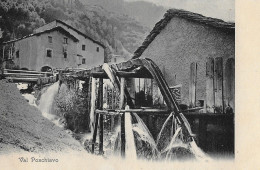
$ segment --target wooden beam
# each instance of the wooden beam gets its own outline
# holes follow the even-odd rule
[[[133,112],[140,113],[138,112],[151,113],[166,112],[170,112],[168,110],[162,109],[131,109],[125,110],[119,109],[121,110],[115,110],[115,112],[121,112],[119,113],[129,112]]]
[[[45,76],[42,74],[34,74],[20,73],[4,73],[4,76],[9,77],[36,77],[36,78],[40,76]]]
[[[104,153],[103,148],[103,127],[104,129],[103,124],[103,119],[104,115],[100,114],[99,117],[100,115],[99,122],[99,143],[100,141],[99,146],[99,154],[103,154]],[[98,101],[98,109],[102,110],[103,108],[103,80],[101,77],[99,80],[99,85],[98,96],[99,94]]]
[[[13,82],[26,82],[24,83],[28,82],[31,82],[36,83],[38,80],[38,78],[24,78],[10,77],[6,77],[7,80],[11,80]]]
[[[53,73],[51,72],[41,72],[37,71],[25,70],[15,70],[9,69],[5,69],[3,70],[7,73],[23,73],[38,74],[42,74],[53,75]]]
[[[118,77],[131,78],[152,78],[152,76],[150,74],[146,73],[139,71],[141,72],[137,72],[129,71],[130,72],[124,71],[117,71],[116,74]]]
[[[150,74],[141,72],[125,71],[116,71],[116,75],[119,77],[130,78],[152,78],[152,76]],[[91,71],[90,76],[92,76],[96,78],[105,78],[107,79],[108,77],[105,72],[92,72]]]
[[[91,72],[90,75],[91,76],[95,78],[106,78],[107,80],[108,77],[106,73],[104,72]]]
[[[95,117],[95,122],[94,127],[93,129],[93,125],[92,123],[94,122],[90,122],[90,127],[92,132],[93,131],[92,147],[92,153],[94,153],[96,138],[97,132],[97,128],[98,124],[99,114],[96,114],[96,117],[94,113],[94,112],[96,108],[95,102],[96,100],[96,95],[95,91],[96,87],[96,82],[95,78],[92,78],[91,91],[91,105],[90,116],[90,120],[94,118]]]
[[[124,159],[125,155],[125,146],[126,142],[125,139],[126,141],[125,136],[125,113],[123,113],[121,117],[121,155]],[[120,99],[119,108],[122,109],[123,109],[124,105],[125,93],[124,88],[125,90],[125,79],[123,78],[121,78],[120,87]]]
[[[120,99],[119,108],[123,109],[122,108],[124,107],[125,97],[125,90],[124,92],[125,86],[125,78],[121,78],[120,85]]]
[[[92,154],[94,154],[95,148],[96,139],[98,126],[99,118],[99,114],[96,114],[95,123],[94,131],[93,135],[92,146]]]

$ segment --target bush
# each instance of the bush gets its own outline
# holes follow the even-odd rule
[[[60,117],[65,119],[65,128],[71,130],[75,132],[80,132],[88,130],[88,119],[87,108],[84,103],[86,99],[84,98],[80,95],[81,91],[77,91],[72,89],[68,89],[68,87],[64,84],[62,84],[59,90],[59,92],[55,98],[55,111],[56,115]]]

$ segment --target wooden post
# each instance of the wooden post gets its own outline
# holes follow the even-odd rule
[[[96,79],[92,77],[91,78],[91,96],[90,107],[91,105],[90,110],[90,121],[92,120],[92,122],[91,121],[90,123],[90,127],[92,133],[94,128],[93,126],[94,122],[93,122],[95,119],[94,120],[95,115],[96,103]]]
[[[214,105],[215,101],[213,100],[215,100],[214,93],[214,59],[212,58],[207,58],[206,67],[206,112],[210,113],[214,113]]]
[[[189,91],[189,106],[190,108],[194,108],[196,105],[196,89],[197,73],[197,63],[193,62],[192,64],[191,62],[190,69],[190,76]]]
[[[122,113],[121,120],[121,155],[124,159],[125,155],[125,141],[126,143],[125,138],[125,113]],[[120,101],[119,105],[120,109],[123,109],[124,103],[124,99],[125,95],[124,95],[125,79],[123,78],[121,78],[120,91]]]
[[[3,46],[3,50],[2,63],[1,62],[2,66],[1,64],[2,67],[1,72],[2,70],[2,75],[0,76],[4,77],[4,68],[5,70],[4,62],[4,56],[5,46]]]
[[[93,131],[93,135],[92,146],[92,153],[94,153],[96,139],[97,131],[99,116],[99,114],[96,114],[96,118],[94,115],[95,115],[95,111],[96,105],[95,106],[96,96],[95,90],[96,88],[96,83],[95,78],[92,77],[91,93],[91,106],[90,115],[90,119],[95,117],[95,121],[94,130],[93,130],[93,126],[92,123],[94,122],[90,122],[90,127],[92,132]]]
[[[96,140],[97,133],[98,123],[99,118],[99,114],[96,114],[95,124],[93,136],[92,145],[92,153],[94,153]]]
[[[87,102],[88,100],[87,113],[89,114],[91,110],[91,99],[92,85],[92,78],[89,78],[88,80],[88,84],[87,99],[88,99]],[[90,121],[89,124],[89,129],[91,129],[90,126]],[[87,119],[90,120],[90,117]]]
[[[222,57],[217,57],[216,59],[215,57],[214,74],[214,79],[215,95],[215,113],[223,113],[224,100],[223,99],[223,61]]]
[[[103,119],[104,115],[102,114],[100,114],[99,123],[99,141],[100,139],[99,148],[99,154],[103,154]],[[102,110],[103,108],[103,78],[100,78],[99,83],[99,87],[98,96],[99,94],[98,101],[98,106],[99,110]]]
[[[102,154],[103,154],[103,115],[101,114],[96,113],[95,126],[93,135],[92,152],[93,153],[94,153],[96,138],[97,134],[98,122],[99,124],[99,137],[100,141],[99,146],[99,153]],[[97,108],[101,110],[102,110],[103,106],[103,79],[101,78],[100,77],[99,82],[98,97],[97,102],[98,100],[97,104]]]

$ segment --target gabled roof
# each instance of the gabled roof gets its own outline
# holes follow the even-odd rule
[[[153,29],[150,33],[146,38],[142,44],[134,53],[133,59],[136,58],[140,57],[145,50],[149,45],[155,38],[167,25],[171,20],[173,17],[177,17],[185,19],[194,22],[207,26],[215,28],[219,30],[224,31],[229,33],[235,31],[235,23],[230,22],[226,22],[222,20],[214,18],[206,17],[202,15],[183,10],[177,9],[169,9],[165,14],[163,19],[156,23],[155,27]]]
[[[71,26],[60,20],[56,20],[56,22],[58,22],[68,27],[76,32],[81,35],[88,39],[89,39],[95,43],[98,44],[104,48],[106,48],[105,45],[100,42],[96,40],[95,40],[89,36],[88,36],[80,31]]]
[[[51,29],[36,33],[27,35],[23,37],[18,39],[12,40],[5,42],[2,43],[5,44],[12,43],[29,37],[35,36],[38,36],[42,34],[47,33],[54,31],[58,31],[70,38],[74,41],[77,42],[79,41],[76,37],[71,34],[63,28],[59,26],[57,27],[51,28]]]

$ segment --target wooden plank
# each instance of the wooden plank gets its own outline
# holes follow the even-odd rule
[[[189,107],[192,108],[196,106],[196,89],[197,73],[197,63],[193,62],[192,64],[191,62],[190,69],[190,75],[189,90]]]
[[[170,112],[168,110],[164,109],[157,109],[149,108],[151,109],[147,108],[142,108],[144,109],[134,109],[124,110],[118,109],[120,110],[114,110],[117,112],[123,112],[121,113],[126,112],[137,112],[135,113],[142,112],[150,113],[165,112]]]
[[[206,102],[205,100],[206,106],[206,112],[210,113],[214,113],[214,105],[215,101],[213,100],[215,100],[214,87],[214,59],[212,58],[207,58],[206,65]]]
[[[140,91],[140,78],[136,78],[134,79],[135,83],[135,105],[137,106],[139,104],[139,100],[138,95]]]
[[[225,111],[229,113],[233,111],[234,114],[235,112],[235,59],[233,58],[229,58],[226,63],[225,68],[225,87],[224,85],[225,93],[225,106],[226,110]],[[226,107],[230,107],[229,109]],[[231,109],[233,110],[230,110]]]
[[[38,74],[44,74],[51,75],[54,73],[50,72],[41,72],[37,71],[25,70],[16,70],[8,69],[4,69],[5,72],[10,73],[23,73]]]
[[[86,82],[88,82],[88,83],[87,87],[88,85],[87,92],[87,99],[88,103],[87,108],[87,112],[85,112],[89,114],[91,110],[91,98],[92,84],[92,78],[88,78],[87,77]],[[89,124],[89,129],[91,129],[90,126],[90,121]],[[88,117],[88,120],[90,120],[90,117]]]
[[[222,57],[216,57],[214,63],[214,79],[215,97],[215,113],[223,113],[224,100],[223,99],[223,61]]]
[[[32,77],[45,76],[42,74],[34,74],[20,73],[4,73],[4,76],[13,77]]]
[[[125,114],[124,112],[121,116],[121,155],[123,159],[125,156],[125,148],[126,144],[125,133]]]
[[[37,83],[38,79],[39,78],[25,78],[11,77],[6,77],[6,79],[11,81],[14,82],[26,82],[24,83],[28,82],[32,82]]]

